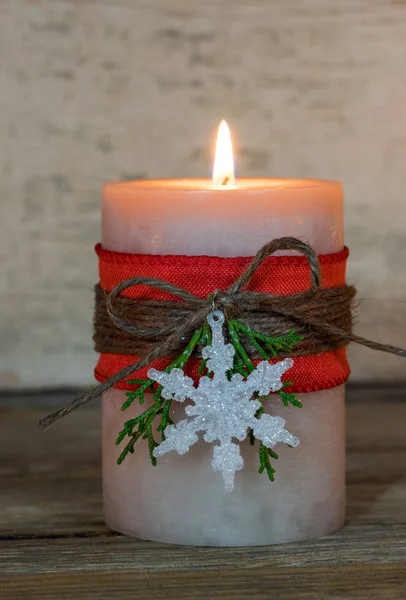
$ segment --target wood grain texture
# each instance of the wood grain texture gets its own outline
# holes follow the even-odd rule
[[[158,600],[177,599],[183,600],[199,599],[240,600],[244,599],[265,600],[272,598],[279,600],[313,600],[322,599],[381,600],[385,599],[398,600],[404,597],[406,590],[406,563],[396,565],[387,565],[377,566],[373,570],[368,566],[358,566],[326,568],[321,567],[276,569],[264,567],[257,567],[245,570],[230,568],[220,573],[216,570],[200,571],[182,570],[166,573],[141,573],[130,571],[100,573],[96,576],[87,573],[35,576],[4,577],[2,582],[4,599],[38,598],[50,600],[56,598],[83,598],[88,599],[133,598],[144,600],[151,598]]]
[[[246,598],[305,599],[400,599],[406,595],[406,439],[404,433],[406,414],[406,389],[350,388],[347,424],[347,515],[345,528],[335,534],[312,541],[268,547],[240,548],[205,548],[170,546],[128,538],[109,531],[103,522],[100,477],[99,409],[81,409],[43,434],[37,430],[37,420],[47,409],[44,397],[27,396],[13,400],[9,397],[0,401],[0,517],[0,598],[121,598],[160,599],[218,598],[242,600]]]
[[[99,198],[102,181],[121,178],[207,175],[212,158],[211,139],[220,118],[227,117],[234,132],[239,174],[330,178],[343,180],[346,192],[347,243],[351,247],[350,280],[359,286],[364,302],[358,328],[383,341],[406,345],[406,282],[405,271],[406,85],[402,74],[406,58],[406,3],[401,0],[256,0],[248,2],[241,0],[100,0],[1,0],[0,11],[2,69],[0,77],[0,132],[2,141],[0,221],[3,227],[0,243],[1,284],[0,289],[0,385],[3,389],[84,384],[90,382],[95,358],[91,348],[92,287],[97,270],[92,248],[99,237]],[[354,348],[352,355],[354,379],[404,379],[404,362]]]

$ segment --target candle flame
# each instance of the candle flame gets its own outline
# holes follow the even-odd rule
[[[234,165],[232,145],[230,130],[225,120],[222,120],[219,126],[218,131],[213,170],[212,181],[214,186],[218,186],[224,188],[235,186],[235,182]]]

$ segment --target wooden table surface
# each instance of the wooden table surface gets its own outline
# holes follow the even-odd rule
[[[341,532],[314,541],[268,547],[219,549],[169,546],[127,538],[109,531],[103,522],[100,471],[100,435],[99,412],[97,408],[82,409],[45,433],[37,431],[37,420],[49,410],[49,396],[0,397],[0,598],[6,600],[33,598],[58,599],[62,598],[95,599],[130,598],[155,600],[168,599],[314,599],[406,599],[406,389],[350,388],[348,406],[347,520]]]

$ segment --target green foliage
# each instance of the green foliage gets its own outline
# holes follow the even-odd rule
[[[255,367],[248,355],[241,340],[241,335],[245,335],[256,350],[263,360],[270,360],[277,357],[282,352],[288,352],[292,350],[298,342],[302,340],[302,336],[297,335],[294,330],[285,336],[274,337],[252,330],[241,322],[237,320],[228,320],[228,327],[230,338],[236,351],[236,356],[234,366],[231,374],[235,372],[241,373],[246,377],[253,371]],[[270,449],[266,447],[260,442],[258,451],[260,464],[259,473],[266,472],[270,481],[274,481],[274,476],[275,470],[271,464],[271,458],[276,460],[279,456]],[[277,393],[286,407],[290,404],[301,409],[302,405],[294,393],[289,393],[283,390],[292,386],[292,382],[286,382],[283,386]],[[263,403],[269,397],[256,397],[261,401],[262,405],[256,414],[257,419],[264,412]],[[250,444],[254,446],[256,442],[252,429],[249,433]]]
[[[117,461],[120,465],[128,454],[134,452],[135,443],[141,438],[147,440],[152,465],[156,465],[156,459],[152,454],[158,443],[154,437],[154,431],[153,424],[157,422],[156,431],[160,433],[162,440],[166,439],[164,433],[167,425],[173,424],[170,415],[172,401],[162,397],[162,386],[157,386],[153,380],[134,379],[127,382],[132,385],[138,385],[137,389],[126,393],[127,398],[122,407],[123,411],[130,407],[133,402],[137,400],[141,406],[144,402],[146,393],[153,393],[154,402],[149,408],[136,417],[125,422],[122,430],[117,437],[116,444],[120,445],[125,439],[129,438]],[[241,336],[247,338],[263,360],[270,360],[277,357],[281,353],[289,353],[303,337],[296,335],[294,330],[285,336],[274,337],[252,330],[240,321],[236,320],[227,320],[227,326],[230,339],[235,349],[235,354],[233,367],[228,374],[229,379],[234,373],[239,373],[245,377],[254,371],[255,367],[245,348]],[[173,361],[164,371],[169,372],[174,368],[179,368],[183,369],[198,345],[202,348],[212,344],[211,330],[207,322],[195,332],[182,354]],[[275,470],[271,463],[271,459],[276,460],[279,456],[260,441],[258,452],[260,465],[259,473],[266,472],[270,481],[274,481]],[[290,404],[296,407],[303,407],[295,394],[285,391],[294,384],[287,382],[277,393],[286,407]],[[211,375],[207,370],[207,361],[202,359],[198,368],[198,375]],[[255,417],[264,413],[263,405],[267,397],[257,397],[262,404]],[[252,429],[248,434],[251,445],[255,445],[256,441]]]
[[[126,392],[127,399],[121,408],[124,412],[137,398],[141,406],[144,402],[144,396],[146,392],[150,393],[153,392],[154,402],[151,407],[136,417],[125,422],[122,430],[119,434],[116,440],[116,445],[120,445],[126,437],[130,438],[117,461],[120,465],[128,454],[134,452],[135,443],[141,438],[146,439],[148,443],[149,452],[152,465],[155,466],[157,461],[153,454],[154,449],[158,444],[154,438],[153,425],[156,418],[160,417],[156,431],[161,433],[162,440],[165,439],[164,433],[166,426],[173,423],[170,417],[170,413],[172,401],[161,397],[162,386],[156,386],[156,384],[152,379],[144,380],[137,379],[128,381],[129,384],[140,386],[134,391]],[[173,361],[164,371],[169,372],[174,368],[184,368],[197,344],[201,341],[204,330],[202,326],[192,337],[182,354]]]
[[[269,480],[273,482],[274,480],[274,476],[275,470],[272,466],[270,460],[271,458],[278,459],[278,455],[271,449],[266,447],[262,442],[260,442],[259,449],[259,454],[260,464],[259,473],[261,474],[266,470]]]
[[[296,395],[297,394],[284,392],[282,389],[277,392],[283,402],[283,403],[287,408],[289,404],[289,403],[297,407],[302,408],[302,403],[297,399]]]
[[[240,342],[238,335],[242,333],[246,335],[255,349],[264,360],[269,360],[273,357],[276,358],[281,352],[289,352],[304,338],[296,334],[294,330],[285,336],[274,337],[252,330],[241,322],[237,320],[230,320],[228,323],[229,327],[234,331],[234,338],[237,333],[237,341]]]

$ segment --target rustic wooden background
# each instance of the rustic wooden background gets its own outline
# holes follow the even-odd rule
[[[90,381],[95,358],[91,346],[92,285],[96,278],[96,262],[91,248],[99,238],[99,198],[102,181],[120,178],[207,175],[210,170],[212,137],[219,119],[227,118],[234,133],[239,174],[248,176],[265,175],[335,178],[344,181],[346,196],[346,240],[352,251],[349,279],[359,285],[362,302],[358,330],[383,340],[406,345],[406,42],[406,1],[393,0],[171,0],[0,0],[0,129],[2,153],[0,185],[0,263],[0,389],[83,385]],[[405,366],[401,359],[385,359],[367,350],[352,351],[353,379],[404,379]]]

